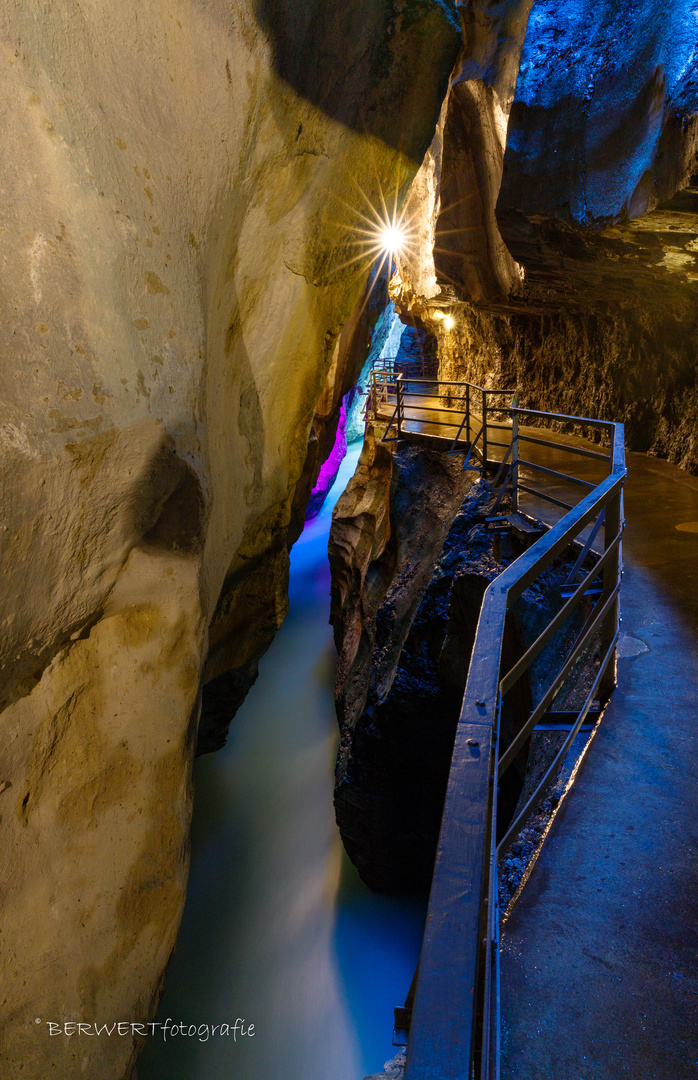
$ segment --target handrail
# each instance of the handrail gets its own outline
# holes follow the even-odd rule
[[[518,481],[518,439],[527,438],[518,431],[518,420],[533,415],[573,424],[590,423],[610,430],[611,453],[599,456],[609,463],[609,474],[490,584],[483,598],[454,747],[440,831],[409,1035],[405,1080],[499,1080],[499,916],[497,894],[497,861],[546,793],[546,786],[572,745],[596,697],[606,703],[615,683],[615,660],[618,641],[623,519],[623,485],[626,474],[623,424],[522,409],[512,405],[512,445],[500,467],[500,474],[513,447],[513,456],[504,483],[511,484],[514,507],[519,490],[530,490]],[[581,656],[599,639],[600,665],[583,705],[554,761],[522,810],[497,845],[497,782],[562,688]],[[603,520],[604,550],[549,625],[506,674],[501,669],[505,623],[511,606],[557,557],[593,521],[592,539]],[[500,720],[503,699],[575,610],[591,583],[601,575],[601,593],[557,674],[509,746],[500,748]],[[583,546],[574,571],[592,556],[590,537]],[[484,422],[468,453],[487,429]]]
[[[612,430],[616,428],[616,422],[599,419],[582,417],[574,415],[570,415],[523,408],[517,406],[516,410],[519,415],[531,416],[546,420],[547,422],[554,421],[559,421],[567,423],[584,424],[594,426],[603,427]]]
[[[621,537],[616,537],[611,546],[607,548],[599,560],[588,573],[572,595],[540,635],[519,660],[501,680],[500,685],[501,693],[505,694],[528,669],[543,649],[550,641],[556,632],[564,623],[581,601],[589,584],[600,572],[615,552]]]
[[[526,804],[509,827],[506,834],[497,845],[496,853],[499,858],[506,852],[546,794],[548,782],[563,762],[574,740],[578,734],[590,709],[606,669],[616,648],[620,631],[616,631],[601,661],[599,669],[584,704],[561,747]]]
[[[579,455],[606,461],[610,460],[610,455],[595,451],[591,451],[586,448],[557,443],[553,441],[540,439],[529,435],[520,435],[521,441],[526,441],[530,443],[560,450],[570,453],[575,453]]]
[[[574,665],[590,643],[595,632],[599,628],[609,609],[611,601],[615,599],[620,587],[619,582],[604,603],[596,606],[585,623],[582,631],[560,670],[548,689],[530,715],[529,718],[509,745],[506,752],[499,757],[497,776],[501,777],[514,759],[518,751],[528,739],[534,728],[546,713],[565,682]]]
[[[488,447],[508,445],[488,438],[488,429],[507,430],[510,426],[488,421],[488,414],[500,414],[509,412],[509,406],[487,402],[494,395],[511,398],[512,391],[503,389],[490,389],[460,380],[447,381],[436,378],[417,378],[399,369],[396,361],[391,368],[386,363],[389,358],[381,358],[374,362],[370,375],[370,388],[364,415],[366,421],[379,419],[379,408],[381,404],[389,406],[395,401],[395,407],[387,422],[382,441],[388,443],[400,443],[410,432],[403,426],[406,421],[416,422],[424,426],[455,430],[455,437],[450,436],[452,453],[460,453],[459,444],[463,443],[463,450],[467,452],[465,468],[480,437],[483,449],[477,451],[483,472],[488,469]],[[473,407],[473,394],[481,395],[481,408],[479,414]],[[464,392],[462,397],[454,399],[448,390],[455,386]],[[471,429],[476,422],[480,424],[476,437],[471,440]],[[439,407],[425,404],[427,400],[440,401]],[[407,415],[406,406],[420,415]],[[388,433],[397,426],[397,434],[394,438]],[[425,388],[417,392],[411,389],[414,385]],[[413,406],[408,403],[411,398],[419,400]],[[450,400],[448,405],[443,404],[444,396]]]

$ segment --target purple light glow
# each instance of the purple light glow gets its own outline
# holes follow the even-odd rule
[[[347,451],[346,429],[347,415],[344,400],[340,407],[340,412],[335,442],[329,455],[321,467],[317,482],[311,493],[306,514],[306,522],[311,520],[317,516],[333,484]]]

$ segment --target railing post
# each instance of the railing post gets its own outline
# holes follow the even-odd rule
[[[402,375],[398,374],[396,378],[397,417],[397,440],[401,440],[402,430],[402,420],[403,404]]]
[[[512,513],[518,512],[518,481],[519,461],[518,432],[518,422],[515,403],[512,407],[512,449],[511,482],[512,486],[511,503]],[[516,404],[517,399],[513,398]]]
[[[618,491],[606,508],[604,524],[604,549],[608,548],[622,530],[622,489],[620,485]],[[617,595],[601,625],[601,639],[600,652],[601,658],[605,655],[619,629],[620,617],[619,596]],[[620,543],[604,568],[603,575],[603,591],[597,602],[602,605],[618,584],[622,564],[621,545]],[[616,649],[614,648],[600,684],[599,691],[602,705],[608,702],[616,684]]]
[[[468,382],[466,385],[466,440],[469,445],[471,441],[470,403],[470,385]]]
[[[482,421],[483,443],[483,476],[486,476],[487,472],[487,456],[488,452],[487,443],[487,392],[483,388],[482,393]]]

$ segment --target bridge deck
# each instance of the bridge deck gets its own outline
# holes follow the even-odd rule
[[[696,805],[698,701],[698,481],[666,463],[630,454],[626,495],[625,574],[622,599],[624,618],[617,688],[569,798],[564,801],[529,880],[504,929],[502,960],[502,1080],[613,1080],[626,1075],[636,1080],[681,1080],[698,1075],[698,870]],[[405,412],[403,431],[427,436],[436,429],[429,419],[448,420],[448,414],[424,418],[415,400]],[[566,512],[526,494],[525,511],[553,523]],[[603,464],[578,458],[573,470],[577,476],[597,484]],[[535,486],[566,501],[571,497],[563,484],[537,472]],[[561,454],[537,445],[530,459],[545,466],[561,469]],[[487,459],[500,460],[504,450],[491,448]],[[519,474],[525,483],[532,474],[524,465]],[[555,437],[584,447],[583,440]]]
[[[626,641],[626,653],[646,647],[639,655],[619,660],[618,686],[569,798],[564,801],[531,876],[505,927],[502,957],[503,1080],[615,1080],[626,1075],[634,1080],[682,1080],[698,1076],[698,872],[696,807],[698,700],[698,481],[663,462],[630,453],[626,493],[625,574],[622,597],[623,631],[638,642]]]
[[[447,409],[424,411],[424,405],[429,399],[413,398],[407,408],[402,434],[411,443],[420,443],[441,451],[450,449],[461,428],[461,415]],[[521,451],[538,464],[548,468],[567,469],[583,480],[596,484],[608,473],[606,463],[590,458],[573,456],[569,457],[550,447],[522,443]],[[577,502],[580,492],[567,482],[546,477],[542,480],[540,472],[522,465],[520,469],[521,482],[532,483],[560,500]],[[521,501],[526,513],[552,524],[563,518],[566,511],[532,495],[524,494]],[[497,444],[511,442],[511,433],[487,423],[488,461],[496,466],[506,452],[506,448]],[[556,442],[584,449],[600,449],[584,438],[558,432],[553,435]],[[522,424],[519,428],[521,435],[541,438],[550,437],[551,433],[541,428]],[[392,398],[377,408],[378,419],[388,421],[393,413],[396,401]],[[475,440],[481,427],[481,417],[473,412],[471,435]],[[580,534],[580,540],[585,540],[591,527]],[[598,551],[601,545],[597,542],[592,546]]]

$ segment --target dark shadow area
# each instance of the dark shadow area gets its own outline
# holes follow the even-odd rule
[[[426,898],[430,886],[456,732],[484,593],[500,572],[524,550],[523,543],[510,537],[505,554],[493,557],[494,535],[485,525],[487,501],[474,511],[465,507],[454,519],[405,641],[391,688],[384,700],[371,700],[350,731],[343,732],[335,795],[337,818],[346,850],[369,888],[388,893],[414,893]],[[562,605],[560,589],[578,552],[570,548],[555,560],[513,606],[506,623],[502,649],[502,673],[511,670]],[[503,699],[499,747],[505,752],[560,668],[588,612],[585,601]],[[527,738],[501,779],[498,790],[498,828],[501,839],[515,815],[531,767],[540,770],[547,762],[545,747],[529,762],[531,740]],[[374,665],[389,645],[394,628],[390,602],[377,611]]]
[[[450,75],[462,42],[455,5],[448,0],[361,0],[351,3],[339,3],[334,0],[310,0],[301,6],[291,0],[258,0],[257,15],[261,26],[272,44],[275,66],[279,76],[300,95],[332,119],[360,133],[376,137],[420,164],[428,147]]]
[[[166,501],[155,524],[143,537],[142,543],[147,546],[186,554],[193,554],[199,551],[203,544],[205,505],[198,478],[193,471],[186,463],[181,463],[181,469],[185,476]]]

